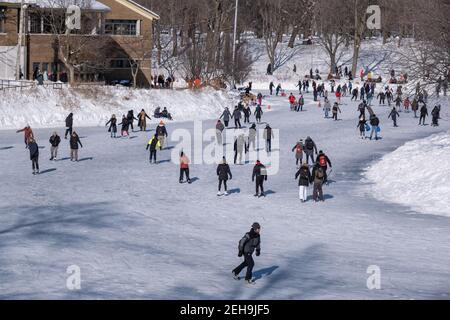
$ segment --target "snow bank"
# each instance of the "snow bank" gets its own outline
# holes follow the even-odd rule
[[[381,161],[368,168],[365,175],[369,181],[374,183],[370,190],[376,198],[408,206],[419,213],[439,215],[450,217],[450,187],[448,183],[450,176],[450,131],[419,140],[409,142],[395,151],[383,157]]]
[[[132,108],[136,114],[143,108],[151,115],[156,107],[167,107],[175,121],[205,120],[218,117],[225,106],[231,106],[233,101],[226,91],[218,91],[210,88],[195,92],[188,90],[159,90],[131,89],[123,87],[96,86],[71,89],[66,87],[59,89],[38,87],[21,91],[7,90],[0,93],[0,129],[20,128],[28,123],[33,127],[64,127],[64,120],[68,113],[73,112],[76,126],[99,126],[104,125],[111,115],[115,114],[119,117]]]

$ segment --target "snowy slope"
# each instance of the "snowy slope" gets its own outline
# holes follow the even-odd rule
[[[66,87],[60,90],[38,86],[33,89],[29,89],[22,92],[13,90],[0,92],[0,129],[22,128],[28,123],[34,128],[64,126],[64,121],[70,111],[74,113],[74,122],[76,127],[97,126],[103,126],[113,113],[120,117],[130,109],[134,109],[136,114],[143,108],[152,116],[154,109],[158,106],[162,108],[167,107],[175,121],[200,120],[215,118],[221,113],[226,106],[230,107],[234,100],[224,91],[218,91],[211,89],[205,89],[194,92],[190,90],[160,90],[130,89],[122,87],[98,86],[80,89],[70,89]]]
[[[395,151],[383,157],[382,160],[368,168],[366,175],[368,181],[373,183],[371,190],[377,198],[410,207],[416,212],[420,213],[441,215],[450,217],[450,201],[448,181],[450,180],[450,133],[449,132],[422,139],[409,142]]]
[[[102,299],[106,298],[187,299],[383,299],[450,299],[449,218],[432,215],[408,215],[409,207],[382,201],[365,193],[369,184],[363,180],[364,169],[372,162],[395,150],[406,142],[450,130],[450,123],[442,120],[441,127],[418,127],[411,114],[400,117],[399,128],[393,128],[387,119],[388,107],[375,107],[382,121],[382,141],[365,141],[358,138],[356,104],[344,99],[342,120],[336,122],[326,119],[308,94],[306,112],[290,113],[286,98],[270,97],[263,104],[271,104],[273,111],[264,115],[263,120],[280,130],[280,171],[266,182],[267,198],[255,199],[251,178],[252,164],[231,167],[233,178],[229,183],[231,196],[217,198],[216,165],[199,164],[191,166],[191,177],[198,178],[192,185],[178,184],[178,165],[171,162],[171,150],[158,152],[159,165],[149,165],[145,146],[151,133],[133,133],[133,139],[111,139],[104,128],[92,127],[79,129],[84,147],[80,152],[81,163],[67,161],[68,143],[63,140],[60,150],[61,162],[48,162],[50,129],[35,129],[40,146],[42,175],[32,176],[28,152],[23,145],[23,136],[7,129],[0,134],[0,162],[4,168],[0,173],[0,298]],[[326,202],[301,204],[298,199],[298,182],[294,180],[295,162],[291,149],[294,143],[309,134],[330,157],[333,164],[332,183],[324,189]],[[255,274],[257,285],[251,288],[231,279],[230,271],[242,261],[237,257],[237,242],[255,220],[262,224],[262,255],[256,259]],[[67,267],[74,264],[81,268],[81,291],[71,291],[66,288]],[[367,267],[377,265],[381,270],[381,290],[369,290],[366,285]],[[177,128],[195,132],[193,122],[168,124],[170,137]],[[214,127],[214,121],[204,121],[203,130]]]

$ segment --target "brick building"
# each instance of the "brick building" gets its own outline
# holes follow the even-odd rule
[[[72,74],[74,82],[104,81],[109,84],[121,80],[133,80],[132,66],[139,65],[139,71],[136,76],[138,86],[149,86],[151,75],[152,30],[153,21],[159,19],[158,15],[131,0],[24,0],[25,7],[21,9],[20,0],[0,0],[0,79],[14,79],[16,75],[16,65],[18,50],[21,10],[23,10],[23,21],[22,44],[20,54],[20,72],[23,79],[34,79],[39,72],[45,79],[67,81]],[[74,4],[81,8],[81,30],[74,30],[66,33],[67,6]],[[68,59],[60,49],[63,44],[76,49],[80,48],[75,59],[75,53]],[[66,50],[67,53],[75,50]]]

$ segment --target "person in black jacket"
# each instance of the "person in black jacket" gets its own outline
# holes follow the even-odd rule
[[[246,275],[244,280],[249,284],[254,284],[254,280],[252,278],[252,271],[254,267],[254,261],[252,255],[256,250],[256,256],[260,256],[261,251],[260,242],[261,244],[260,235],[261,227],[259,223],[255,222],[252,226],[250,231],[244,235],[244,237],[239,241],[238,250],[238,256],[240,257],[244,256],[244,261],[237,267],[231,272],[235,280],[240,280],[239,275],[242,270],[247,267]]]
[[[306,202],[308,196],[307,194],[307,190],[311,180],[311,172],[310,172],[308,164],[305,162],[298,171],[295,176],[295,180],[299,177],[299,197],[302,203]]]
[[[158,138],[157,133],[155,133],[154,137],[151,139],[149,141],[146,148],[147,151],[150,147],[150,155],[149,159],[150,163],[152,163],[152,159],[155,164],[156,164],[156,157],[157,149],[160,148],[160,142]]]
[[[392,118],[394,127],[398,127],[397,122],[397,117],[401,117],[400,116],[395,107],[394,106],[390,113],[388,117],[389,118],[387,119]]]
[[[265,196],[263,183],[265,182],[263,181],[267,181],[267,174],[266,167],[258,160],[257,160],[253,170],[252,178],[252,182],[254,182],[256,178],[256,192],[254,196],[257,197]],[[259,193],[259,190],[261,190],[261,193]]]
[[[51,156],[50,161],[54,160],[55,162],[57,158],[58,147],[60,143],[61,140],[57,132],[54,132],[52,136],[50,137],[49,141],[51,145]]]
[[[378,140],[378,127],[380,122],[379,121],[378,117],[374,114],[370,116],[370,123],[371,127],[372,127],[370,136],[370,140],[372,140],[373,135],[375,132],[375,140]]]
[[[330,160],[327,155],[326,156],[322,150],[320,150],[318,155],[316,159],[316,164],[318,164],[322,169],[324,173],[324,177],[323,182],[326,183],[327,183],[327,172],[328,164],[332,169],[332,165]]]
[[[238,107],[239,106],[236,106],[234,111],[232,115],[232,118],[234,118],[235,126],[236,130],[238,128],[242,128],[242,126],[240,120],[242,116],[241,112]]]
[[[251,111],[250,106],[247,106],[243,108],[244,118],[244,123],[250,123],[250,119]]]
[[[70,156],[71,161],[77,161],[78,163],[78,143],[81,147],[82,148],[83,146],[76,132],[74,131],[71,136],[70,139],[70,147],[71,151]]]
[[[38,161],[39,155],[39,148],[34,138],[31,138],[29,141],[28,148],[30,152],[30,159],[32,162],[33,175],[37,174],[35,173],[39,174],[39,165]]]
[[[254,115],[255,115],[257,123],[261,123],[261,120],[263,112],[261,106],[262,105],[258,105],[255,109]]]
[[[226,161],[225,157],[223,157],[223,163],[219,164],[217,168],[217,175],[219,180],[218,191],[217,195],[220,196],[222,195],[221,190],[222,183],[223,183],[225,192],[224,191],[224,195],[228,195],[227,188],[227,183],[228,177],[231,181],[232,177],[232,176],[230,168]]]
[[[441,105],[438,105],[434,107],[431,113],[432,115],[432,126],[439,126],[439,123],[438,123],[440,116]]]
[[[133,110],[129,110],[127,115],[128,125],[129,126],[131,127],[132,132],[134,132],[134,125],[133,127],[134,120],[139,120],[134,116],[134,112]]]
[[[428,115],[428,110],[425,103],[424,105],[423,103],[423,105],[420,110],[420,114],[419,125],[425,125],[425,120]]]
[[[304,152],[306,156],[306,160],[309,165],[309,159],[311,159],[312,164],[314,161],[314,151],[317,156],[317,148],[315,143],[312,139],[312,138],[308,136],[305,141],[304,148]]]
[[[164,146],[165,142],[165,141],[168,136],[167,130],[163,121],[160,121],[160,122],[156,128],[156,133],[160,143],[160,150],[162,150]]]
[[[111,138],[116,138],[117,128],[117,119],[115,114],[113,114],[111,118],[105,125],[106,126],[110,125],[108,131],[109,132],[111,133]]]
[[[66,119],[65,121],[66,127],[65,135],[65,139],[67,139],[67,135],[69,134],[72,135],[73,123],[73,113],[70,113]]]
[[[128,135],[129,137],[129,131],[128,133],[129,127],[129,123],[127,117],[124,116],[126,115],[123,115],[122,120],[122,122],[118,124],[122,126],[121,129],[121,135],[123,138],[124,134],[125,132],[127,137]]]

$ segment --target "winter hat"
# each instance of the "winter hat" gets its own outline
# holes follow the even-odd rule
[[[258,222],[254,222],[252,225],[252,228],[253,230],[257,230],[261,228],[260,224]]]
[[[258,159],[256,162],[257,165],[260,165],[261,163]]]

